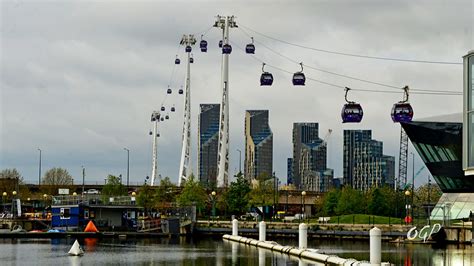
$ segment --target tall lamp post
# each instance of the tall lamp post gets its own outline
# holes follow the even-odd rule
[[[5,211],[6,199],[8,195],[7,192],[3,192],[2,195],[3,209],[3,211]]]
[[[125,148],[123,149],[127,151],[127,189],[129,186],[129,156],[130,150],[127,148]]]
[[[214,191],[211,192],[212,209],[212,216],[215,217],[216,215],[215,204],[215,200],[216,192]]]
[[[239,173],[242,173],[241,164],[241,150],[239,149],[236,150],[239,152]]]
[[[11,209],[11,213],[12,213],[14,217],[17,217],[18,212],[17,205],[17,191],[13,191],[12,194],[13,197]]]
[[[405,200],[406,204],[405,206],[406,210],[405,223],[409,224],[411,223],[413,218],[410,215],[410,209],[413,207],[407,202],[409,201]],[[406,197],[408,197],[412,194],[408,188],[404,193]]]
[[[82,167],[82,195],[84,195],[85,191],[85,168],[84,166],[80,166]]]
[[[302,191],[301,193],[302,199],[302,220],[305,215],[305,201],[306,191]]]
[[[39,153],[39,169],[38,182],[38,186],[42,185],[41,184],[41,174],[42,158],[42,151],[39,147],[38,149]]]
[[[43,214],[43,218],[46,218],[46,213],[47,199],[48,195],[47,194],[43,194],[44,204]]]

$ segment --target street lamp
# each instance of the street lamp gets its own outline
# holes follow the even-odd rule
[[[125,148],[123,149],[127,151],[127,189],[129,186],[129,156],[130,150],[127,148]]]
[[[46,218],[46,211],[47,199],[48,195],[47,194],[43,194],[44,204],[43,214],[43,218]]]
[[[5,210],[5,203],[7,195],[8,195],[7,192],[3,192],[2,195],[3,209],[4,212]]]
[[[39,147],[38,149],[39,153],[39,169],[38,182],[38,186],[42,185],[41,184],[41,164],[42,160],[41,159],[42,151]]]
[[[239,152],[239,173],[242,173],[241,164],[241,150],[239,149],[236,150]]]
[[[305,201],[306,191],[302,191],[301,193],[302,199],[302,219],[305,215],[305,207],[304,209]]]
[[[410,204],[406,204],[405,207],[406,210],[405,223],[409,224],[412,220],[410,218],[410,212],[411,206]],[[407,189],[404,193],[407,198],[411,195],[413,194]],[[407,200],[404,201],[407,203]]]
[[[211,192],[212,209],[212,216],[215,217],[216,215],[215,204],[215,200],[216,192],[214,191]]]
[[[85,168],[84,166],[80,166],[82,167],[82,195],[84,195],[85,189]]]

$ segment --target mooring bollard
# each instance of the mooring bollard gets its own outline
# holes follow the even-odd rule
[[[266,241],[266,225],[264,221],[261,221],[259,224],[259,241]]]
[[[373,265],[380,265],[381,263],[381,230],[376,227],[375,227],[371,229],[369,233],[370,237],[370,263]]]
[[[232,235],[234,236],[238,236],[238,221],[237,219],[233,219],[232,224]]]
[[[305,223],[301,223],[299,226],[299,249],[307,249],[307,234],[308,228],[306,224]]]

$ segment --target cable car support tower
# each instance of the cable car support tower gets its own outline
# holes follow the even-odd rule
[[[196,42],[195,36],[190,34],[188,35],[183,35],[180,45],[186,46],[185,50],[187,55],[186,64],[185,90],[184,119],[183,127],[182,144],[182,148],[180,164],[179,173],[178,186],[182,186],[182,185],[187,178],[189,173],[190,152],[191,130],[191,109],[190,86],[190,57],[191,48]]]
[[[222,53],[222,69],[221,67],[222,74],[221,78],[222,98],[220,109],[220,118],[219,135],[218,154],[217,181],[217,187],[224,187],[228,185],[229,151],[229,77],[228,73],[229,67],[229,53]],[[223,30],[222,41],[223,47],[229,44],[229,28],[238,27],[233,16],[218,16],[214,26]]]
[[[160,113],[157,111],[153,111],[152,115],[151,116],[151,122],[153,123],[152,140],[152,168],[151,181],[150,186],[154,186],[157,174],[158,169],[157,168],[157,148],[158,128],[158,123],[160,120]]]

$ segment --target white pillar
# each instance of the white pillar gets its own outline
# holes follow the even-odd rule
[[[299,226],[299,249],[307,249],[307,232],[308,228],[306,224],[305,223],[301,223]]]
[[[238,236],[238,221],[239,220],[235,219],[232,222],[232,235],[234,236]]]
[[[376,227],[375,227],[371,229],[369,233],[370,237],[370,263],[373,265],[380,265],[381,263],[381,230]]]
[[[266,241],[266,225],[264,221],[261,221],[259,224],[259,241]]]

